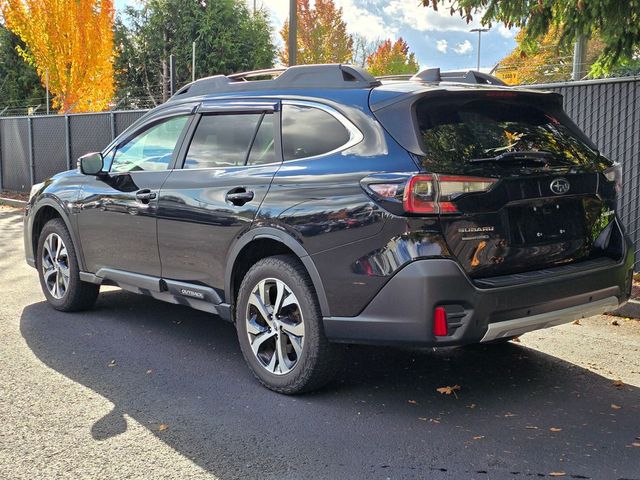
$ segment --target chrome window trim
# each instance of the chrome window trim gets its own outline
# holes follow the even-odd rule
[[[284,163],[295,161],[321,158],[327,156],[344,151],[360,143],[364,138],[362,132],[345,116],[334,108],[322,103],[312,101],[300,100],[282,100],[283,107],[282,111],[284,116],[284,106],[288,105],[295,106],[301,106],[319,109],[327,113],[333,117],[345,127],[349,134],[349,140],[344,144],[330,151],[321,154],[305,157],[286,159],[282,158]],[[283,143],[284,137],[281,126],[280,130]]]

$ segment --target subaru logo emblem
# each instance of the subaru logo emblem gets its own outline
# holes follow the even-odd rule
[[[568,193],[570,189],[570,183],[564,178],[557,178],[552,181],[550,185],[550,189],[554,194],[559,195]]]

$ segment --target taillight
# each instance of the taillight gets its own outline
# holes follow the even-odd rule
[[[498,180],[491,178],[464,176],[442,175],[432,174],[434,175],[417,175],[410,178],[405,187],[403,198],[403,204],[405,212],[414,214],[457,213],[458,211],[454,201],[460,194],[484,192],[489,190]]]
[[[615,182],[616,193],[620,195],[622,188],[622,168],[620,163],[615,163],[610,167],[603,172],[608,181]]]

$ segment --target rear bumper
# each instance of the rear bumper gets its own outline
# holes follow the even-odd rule
[[[330,340],[337,342],[379,344],[406,344],[420,346],[443,346],[460,345],[490,341],[560,324],[614,310],[628,300],[634,257],[630,248],[622,261],[595,262],[596,268],[561,270],[561,275],[549,268],[541,275],[524,283],[481,289],[469,279],[457,262],[447,259],[428,259],[415,261],[402,269],[382,288],[361,314],[355,317],[329,317],[324,319],[325,332]],[[449,336],[435,337],[432,333],[433,311],[438,306],[444,307],[447,313]]]

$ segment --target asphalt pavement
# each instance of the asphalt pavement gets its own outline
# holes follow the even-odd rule
[[[243,362],[232,325],[208,314],[110,288],[103,291],[94,310],[72,314],[57,313],[44,302],[35,271],[24,263],[20,212],[0,206],[0,479],[200,478],[239,479],[508,479],[551,478],[640,480],[640,327],[638,321],[600,317],[524,336],[521,342],[502,346],[433,350],[348,347],[345,366],[333,384],[319,392],[295,397],[282,396],[260,387]]]

